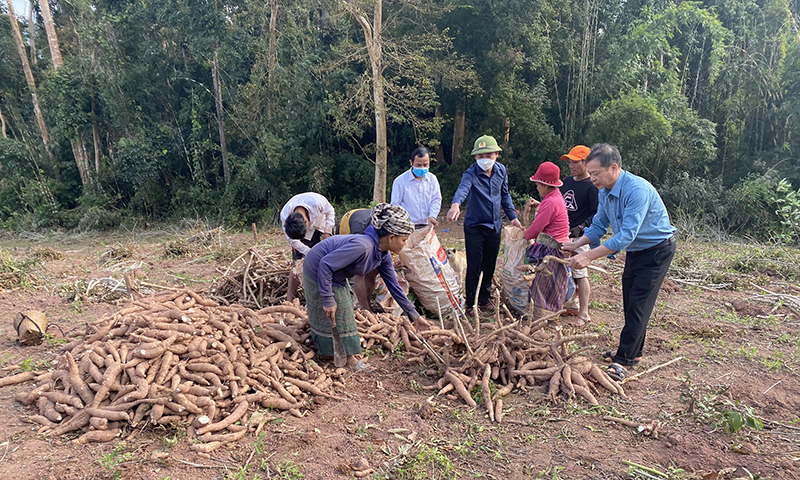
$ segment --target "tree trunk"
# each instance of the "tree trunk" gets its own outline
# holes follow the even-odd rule
[[[71,140],[71,145],[83,187],[88,188],[92,180],[91,180],[86,152],[83,143],[83,137],[77,126],[73,126],[73,130],[77,139]]]
[[[445,157],[444,148],[441,140],[436,147],[435,152],[435,160],[445,162]],[[435,118],[442,118],[441,108],[441,104],[438,102],[435,108],[434,113]]]
[[[29,8],[28,24],[29,40],[29,47],[30,61],[31,65],[36,66],[38,61],[37,57],[35,41],[35,32],[34,9],[34,4],[32,0],[30,1]]]
[[[377,202],[385,202],[386,196],[387,150],[386,111],[384,95],[384,86],[382,74],[382,0],[376,0],[374,10],[372,44],[369,50],[372,66],[372,72],[373,94],[375,107],[376,149],[375,179],[374,184],[373,200]]]
[[[230,182],[230,176],[227,155],[227,149],[224,122],[224,113],[222,100],[221,85],[219,74],[217,48],[214,52],[212,68],[212,75],[216,106],[218,127],[219,131],[220,145],[223,167],[223,173],[226,189]]]
[[[269,29],[270,35],[269,39],[268,66],[268,82],[271,84],[272,73],[277,61],[276,56],[276,30],[278,10],[278,0],[271,0],[271,9]]]
[[[441,98],[440,94],[442,77],[440,74],[436,74],[434,78],[434,88],[440,98],[437,101],[434,111],[434,117],[438,119],[442,119]],[[443,144],[440,136],[438,145],[436,147],[434,154],[437,162],[439,161],[446,162]]]
[[[460,97],[457,101],[455,113],[452,152],[451,165],[455,165],[458,161],[459,157],[464,145],[465,129],[465,117],[464,98]]]
[[[54,160],[54,156],[50,148],[48,131],[39,104],[35,81],[30,66],[21,35],[17,18],[14,12],[12,1],[7,1],[8,13],[14,38],[20,58],[28,87],[31,92],[33,108],[36,121],[41,133],[43,144],[47,153],[51,160]]]
[[[6,122],[4,117],[2,113],[2,109],[0,107],[0,133],[4,139],[7,138],[6,126]]]
[[[99,128],[97,123],[95,86],[96,82],[95,73],[96,61],[95,53],[92,51],[91,58],[91,74],[90,78],[91,86],[90,92],[91,102],[91,108],[92,130],[94,153],[94,173],[98,174],[102,167],[102,153]]]
[[[48,0],[44,0],[39,2],[40,7],[42,14],[45,28],[54,68],[58,69],[63,65],[63,61],[61,55],[58,40],[49,6]]]
[[[88,166],[88,161],[83,139],[83,135],[79,130],[77,126],[73,126],[75,137],[70,141],[75,160],[84,189],[91,188],[94,178]],[[46,32],[54,70],[58,70],[63,66],[63,62],[56,32],[48,1],[44,0],[39,2]]]
[[[92,129],[95,162],[94,169],[95,173],[99,173],[102,166],[102,153],[100,141],[100,132],[97,124],[96,111],[96,101],[94,93],[94,87],[92,87],[91,96],[91,107]]]
[[[386,198],[387,143],[386,130],[386,113],[382,58],[382,0],[375,0],[372,25],[363,13],[350,6],[347,7],[362,28],[372,71],[372,85],[375,116],[376,152],[373,200],[377,202],[384,202]]]

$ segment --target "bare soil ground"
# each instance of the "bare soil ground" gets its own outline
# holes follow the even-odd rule
[[[72,445],[70,436],[54,438],[36,435],[37,427],[24,420],[34,410],[13,401],[14,393],[27,385],[0,387],[0,479],[300,479],[354,478],[347,467],[363,457],[379,471],[369,478],[613,479],[636,478],[700,479],[800,479],[800,317],[790,309],[800,290],[792,279],[800,256],[784,249],[682,242],[651,321],[643,363],[632,374],[681,356],[685,359],[625,384],[630,400],[601,395],[599,409],[579,400],[552,404],[537,387],[507,396],[504,422],[490,423],[483,408],[471,409],[461,401],[434,395],[437,376],[425,376],[433,366],[409,366],[395,353],[374,352],[371,361],[379,371],[351,376],[347,382],[346,401],[316,404],[303,419],[287,415],[268,425],[260,438],[247,437],[235,446],[204,455],[190,452],[183,430],[147,427],[134,438],[106,444]],[[163,259],[164,246],[177,237],[164,234],[121,234],[1,240],[5,265],[18,266],[38,248],[47,247],[64,254],[62,258],[30,264],[25,286],[0,290],[0,365],[2,377],[26,369],[45,369],[58,354],[60,332],[50,329],[52,337],[39,347],[20,347],[11,323],[15,312],[39,308],[64,331],[84,328],[85,324],[121,307],[117,305],[59,296],[60,286],[102,277],[122,278],[122,269],[134,267],[137,279],[168,286],[208,287],[231,258],[253,244],[252,233],[224,234],[224,245],[181,259]],[[623,260],[600,262],[613,273],[611,277],[592,276],[592,322],[580,331],[599,333],[593,357],[600,365],[599,352],[614,347],[622,324],[620,278]],[[604,414],[644,423],[657,419],[662,425],[658,438],[645,436],[628,427],[602,420]],[[460,227],[452,227],[440,237],[445,245],[464,245]],[[274,231],[258,240],[276,250],[285,250],[282,237]],[[131,249],[129,258],[109,260],[109,250]],[[629,470],[628,461],[654,470]]]

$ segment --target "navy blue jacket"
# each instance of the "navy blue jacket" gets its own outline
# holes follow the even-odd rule
[[[504,211],[509,220],[513,220],[517,218],[512,200],[509,191],[506,166],[498,162],[494,163],[491,178],[474,162],[464,173],[461,182],[453,198],[452,203],[462,204],[466,199],[464,225],[469,227],[480,226],[485,226],[499,232],[502,225],[501,211]]]

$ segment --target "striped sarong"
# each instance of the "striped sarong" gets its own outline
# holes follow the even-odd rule
[[[557,262],[548,262],[545,270],[536,274],[529,291],[529,301],[533,302],[533,318],[537,319],[560,310],[565,300],[568,287],[569,273],[567,266]],[[559,258],[566,257],[562,252],[551,247],[539,244],[532,244],[527,251],[527,264],[539,265],[547,254]],[[545,274],[549,271],[550,275]]]
[[[332,357],[334,355],[331,324],[323,309],[323,301],[317,283],[304,273],[304,281],[303,286],[312,337],[319,355]],[[332,289],[337,306],[335,317],[337,328],[339,332],[347,355],[356,355],[362,352],[354,314],[353,296],[350,288],[333,285]]]

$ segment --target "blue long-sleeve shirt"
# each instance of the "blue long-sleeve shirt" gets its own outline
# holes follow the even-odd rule
[[[506,166],[496,162],[493,167],[491,178],[474,162],[464,173],[460,184],[451,202],[461,204],[467,199],[464,225],[469,227],[480,226],[486,226],[498,232],[502,226],[501,211],[504,211],[509,220],[513,220],[517,218],[512,200],[509,191]]]
[[[655,189],[647,180],[622,170],[612,189],[601,189],[598,193],[598,209],[591,226],[584,231],[584,235],[588,237],[593,245],[597,244],[610,225],[614,235],[602,244],[616,253],[625,250],[634,252],[650,248],[672,237],[676,229],[671,225],[665,205]]]
[[[391,295],[402,309],[413,321],[420,316],[399,285],[394,268],[391,253],[387,251],[381,251],[378,246],[379,240],[376,230],[370,225],[363,235],[338,235],[330,237],[317,244],[306,254],[303,267],[304,273],[317,282],[324,306],[328,307],[336,305],[331,285],[345,287],[347,279],[357,275],[363,276],[372,271],[377,269]]]

